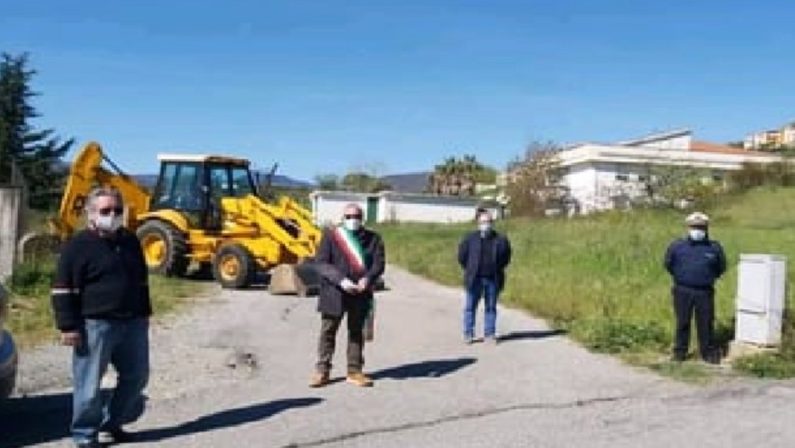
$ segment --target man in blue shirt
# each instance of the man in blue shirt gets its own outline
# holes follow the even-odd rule
[[[697,212],[688,216],[685,221],[688,231],[686,237],[675,241],[668,247],[664,263],[674,282],[672,292],[676,324],[673,357],[674,361],[684,361],[688,351],[690,332],[690,324],[694,311],[700,352],[702,359],[709,363],[716,364],[720,363],[720,355],[713,344],[714,302],[714,283],[726,271],[726,261],[724,251],[718,242],[710,239],[708,231],[709,218],[705,213]]]

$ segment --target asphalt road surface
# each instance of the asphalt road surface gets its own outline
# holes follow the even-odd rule
[[[184,314],[158,322],[152,333],[153,371],[144,415],[128,429],[137,433],[137,445],[188,447],[574,447],[795,447],[795,382],[766,382],[734,379],[709,386],[688,386],[624,364],[611,357],[592,354],[548,328],[541,321],[519,311],[500,308],[498,327],[503,340],[495,346],[485,344],[463,345],[460,328],[462,299],[459,289],[442,287],[390,266],[386,280],[389,290],[378,295],[376,339],[366,347],[366,371],[376,379],[374,388],[359,388],[344,382],[344,331],[340,332],[333,376],[337,381],[322,390],[306,387],[314,365],[319,318],[315,311],[315,299],[270,295],[263,290],[218,291]],[[63,347],[49,346],[23,354],[19,395],[0,405],[0,447],[41,446],[68,446],[69,393],[68,382],[69,351]]]

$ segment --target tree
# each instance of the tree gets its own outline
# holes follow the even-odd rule
[[[701,207],[707,205],[717,197],[725,188],[723,179],[715,177],[710,170],[686,166],[650,166],[643,187],[645,194],[641,197],[636,198],[636,202],[658,207],[680,208],[689,205]]]
[[[317,184],[319,189],[324,190],[332,191],[340,189],[340,179],[338,175],[330,173],[325,173],[316,175],[314,179]]]
[[[381,178],[361,171],[351,171],[342,178],[341,185],[345,190],[349,191],[369,193],[374,193],[386,190],[390,188]]]
[[[547,210],[553,208],[562,208],[569,196],[568,191],[562,184],[562,173],[559,165],[558,154],[561,149],[558,145],[552,142],[541,143],[533,141],[527,148],[523,157],[515,160],[509,164],[507,172],[507,181],[506,192],[509,199],[510,212],[512,216],[544,216]]]
[[[37,94],[31,90],[30,83],[36,72],[28,68],[28,55],[13,56],[3,52],[0,62],[0,183],[12,182],[12,172],[16,166],[24,177],[29,197],[29,205],[34,208],[47,208],[57,204],[64,173],[58,163],[74,142],[73,138],[62,142],[52,129],[35,129],[29,121],[40,116],[30,102]]]
[[[481,183],[495,183],[497,171],[479,162],[474,155],[465,155],[460,159],[454,156],[445,158],[443,162],[435,166],[433,172],[429,177],[426,191],[440,195],[463,196],[474,196],[476,192],[476,184]]]

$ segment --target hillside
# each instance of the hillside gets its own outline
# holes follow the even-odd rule
[[[510,220],[498,225],[510,236],[515,252],[503,301],[526,309],[569,331],[573,337],[594,350],[626,354],[653,353],[660,355],[668,352],[672,333],[672,312],[670,302],[670,280],[661,263],[665,249],[671,240],[683,234],[683,213],[670,210],[644,210],[632,212],[618,212],[572,219]],[[795,260],[795,209],[785,204],[795,204],[795,188],[753,190],[739,197],[725,198],[708,212],[713,216],[712,237],[723,243],[729,262],[729,270],[717,287],[717,336],[723,344],[733,337],[733,320],[738,261],[740,253],[777,253]],[[460,285],[460,272],[455,260],[456,247],[461,235],[471,226],[419,225],[383,226],[390,261],[406,267],[411,271],[451,285]],[[795,346],[791,330],[787,337],[784,355],[795,360]],[[795,302],[790,289],[787,305],[791,308]],[[790,284],[795,278],[792,268],[788,272]],[[795,375],[795,368],[784,372]]]

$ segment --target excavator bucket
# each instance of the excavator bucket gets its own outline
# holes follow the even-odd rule
[[[316,269],[316,263],[310,259],[297,264],[281,264],[276,266],[270,270],[269,292],[276,295],[291,294],[295,294],[301,297],[306,297],[317,294],[320,284],[320,278]]]

